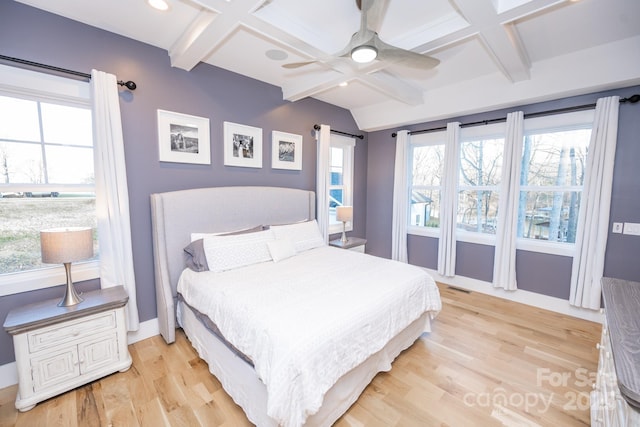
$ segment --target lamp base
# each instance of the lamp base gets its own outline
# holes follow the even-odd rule
[[[348,241],[348,239],[346,235],[346,222],[343,221],[343,229],[341,238],[341,242],[344,244],[346,244]]]
[[[64,263],[67,281],[65,290],[65,294],[63,298],[57,305],[60,307],[67,307],[79,304],[83,300],[76,291],[74,287],[73,283],[71,279],[71,263]]]

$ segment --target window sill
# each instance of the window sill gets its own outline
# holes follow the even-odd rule
[[[52,267],[39,269],[37,270],[0,275],[0,296],[4,296],[61,285],[66,283],[66,274],[63,265]],[[100,269],[99,260],[80,263],[76,263],[72,265],[72,279],[74,283],[87,280],[95,279],[100,277]]]
[[[518,238],[516,244],[517,250],[569,257],[573,257],[575,253],[575,245],[566,243],[553,243],[530,239]],[[485,235],[478,233],[473,233],[461,231],[457,231],[456,238],[458,242],[462,242],[486,245],[489,246],[495,246],[495,235]],[[439,238],[440,233],[438,228],[409,227],[406,234],[435,238]]]

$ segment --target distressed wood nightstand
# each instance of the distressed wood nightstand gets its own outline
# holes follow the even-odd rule
[[[125,371],[131,366],[132,360],[128,350],[125,311],[128,295],[122,286],[93,291],[83,294],[84,301],[71,307],[57,307],[58,299],[36,303],[10,310],[3,327],[13,338],[19,383],[15,406],[19,411],[27,411],[33,408],[37,403],[117,371]]]
[[[355,251],[365,253],[365,247],[367,240],[362,238],[354,237],[349,237],[346,242],[343,243],[340,239],[333,240],[329,242],[330,245],[336,247]]]

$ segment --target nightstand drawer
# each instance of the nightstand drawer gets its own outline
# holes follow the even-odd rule
[[[116,320],[114,311],[110,311],[85,318],[62,323],[28,333],[29,351],[32,353],[71,341],[82,335],[89,333],[94,334],[99,332],[116,328]]]

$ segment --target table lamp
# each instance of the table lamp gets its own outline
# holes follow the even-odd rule
[[[343,229],[341,239],[341,241],[343,244],[347,242],[346,231],[346,222],[352,221],[353,217],[353,206],[340,206],[336,208],[336,220],[343,222]]]
[[[42,262],[50,264],[60,263],[64,264],[66,275],[66,288],[64,297],[57,305],[61,307],[67,307],[75,305],[84,300],[76,293],[71,277],[71,263],[93,257],[93,234],[91,228],[77,227],[68,227],[66,228],[54,228],[41,230],[40,234],[41,240],[41,248]]]

